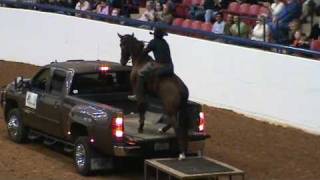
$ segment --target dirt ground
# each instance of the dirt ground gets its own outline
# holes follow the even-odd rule
[[[207,122],[207,131],[212,136],[206,143],[205,153],[206,155],[230,164],[245,171],[247,180],[320,180],[320,136],[312,135],[296,129],[277,126],[255,120],[234,112],[227,110],[204,106]],[[8,139],[1,111],[0,111],[0,180],[6,179],[86,179],[86,178],[77,175],[73,167],[71,157],[58,152],[49,148],[44,145],[36,143],[20,145],[13,143]],[[37,71],[38,67],[25,64],[0,61],[0,87],[13,80],[15,76],[22,75],[29,77]],[[138,179],[142,179],[142,171],[131,171],[117,173],[105,173],[97,175],[88,179],[125,179],[129,180]]]

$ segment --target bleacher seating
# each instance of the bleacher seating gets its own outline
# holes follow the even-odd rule
[[[310,49],[316,51],[320,51],[320,40],[312,40],[310,47]]]

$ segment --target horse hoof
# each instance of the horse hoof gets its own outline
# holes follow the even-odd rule
[[[159,128],[158,131],[158,133],[162,134],[165,133],[162,128]]]
[[[179,154],[179,156],[178,160],[182,160],[186,159],[186,157],[184,153],[180,153],[182,154]]]
[[[138,132],[139,133],[143,133],[143,129],[140,129],[139,127]]]

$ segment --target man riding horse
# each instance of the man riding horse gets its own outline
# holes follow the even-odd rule
[[[147,82],[151,76],[152,75],[156,75],[156,77],[167,76],[173,75],[174,73],[174,69],[173,65],[169,46],[165,39],[163,37],[168,35],[165,31],[164,29],[159,28],[155,28],[154,32],[149,34],[154,34],[154,38],[150,41],[148,45],[144,50],[144,54],[146,55],[150,52],[152,51],[154,53],[155,61],[146,63],[141,69],[138,74],[138,81],[136,91],[136,97],[140,102],[144,102],[145,100],[144,96],[145,94],[145,87],[144,89],[145,82]]]

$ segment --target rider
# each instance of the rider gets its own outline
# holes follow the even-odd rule
[[[150,52],[152,51],[154,55],[155,59],[155,61],[153,61],[149,62],[142,67],[138,74],[138,82],[136,92],[137,90],[136,95],[140,102],[144,102],[144,85],[146,81],[150,78],[150,76],[154,74],[159,77],[160,76],[169,76],[173,74],[174,73],[174,69],[173,65],[169,46],[165,39],[163,37],[168,35],[164,29],[160,28],[155,28],[154,31],[149,33],[154,35],[154,38],[152,39],[144,50],[144,55],[146,55]]]

